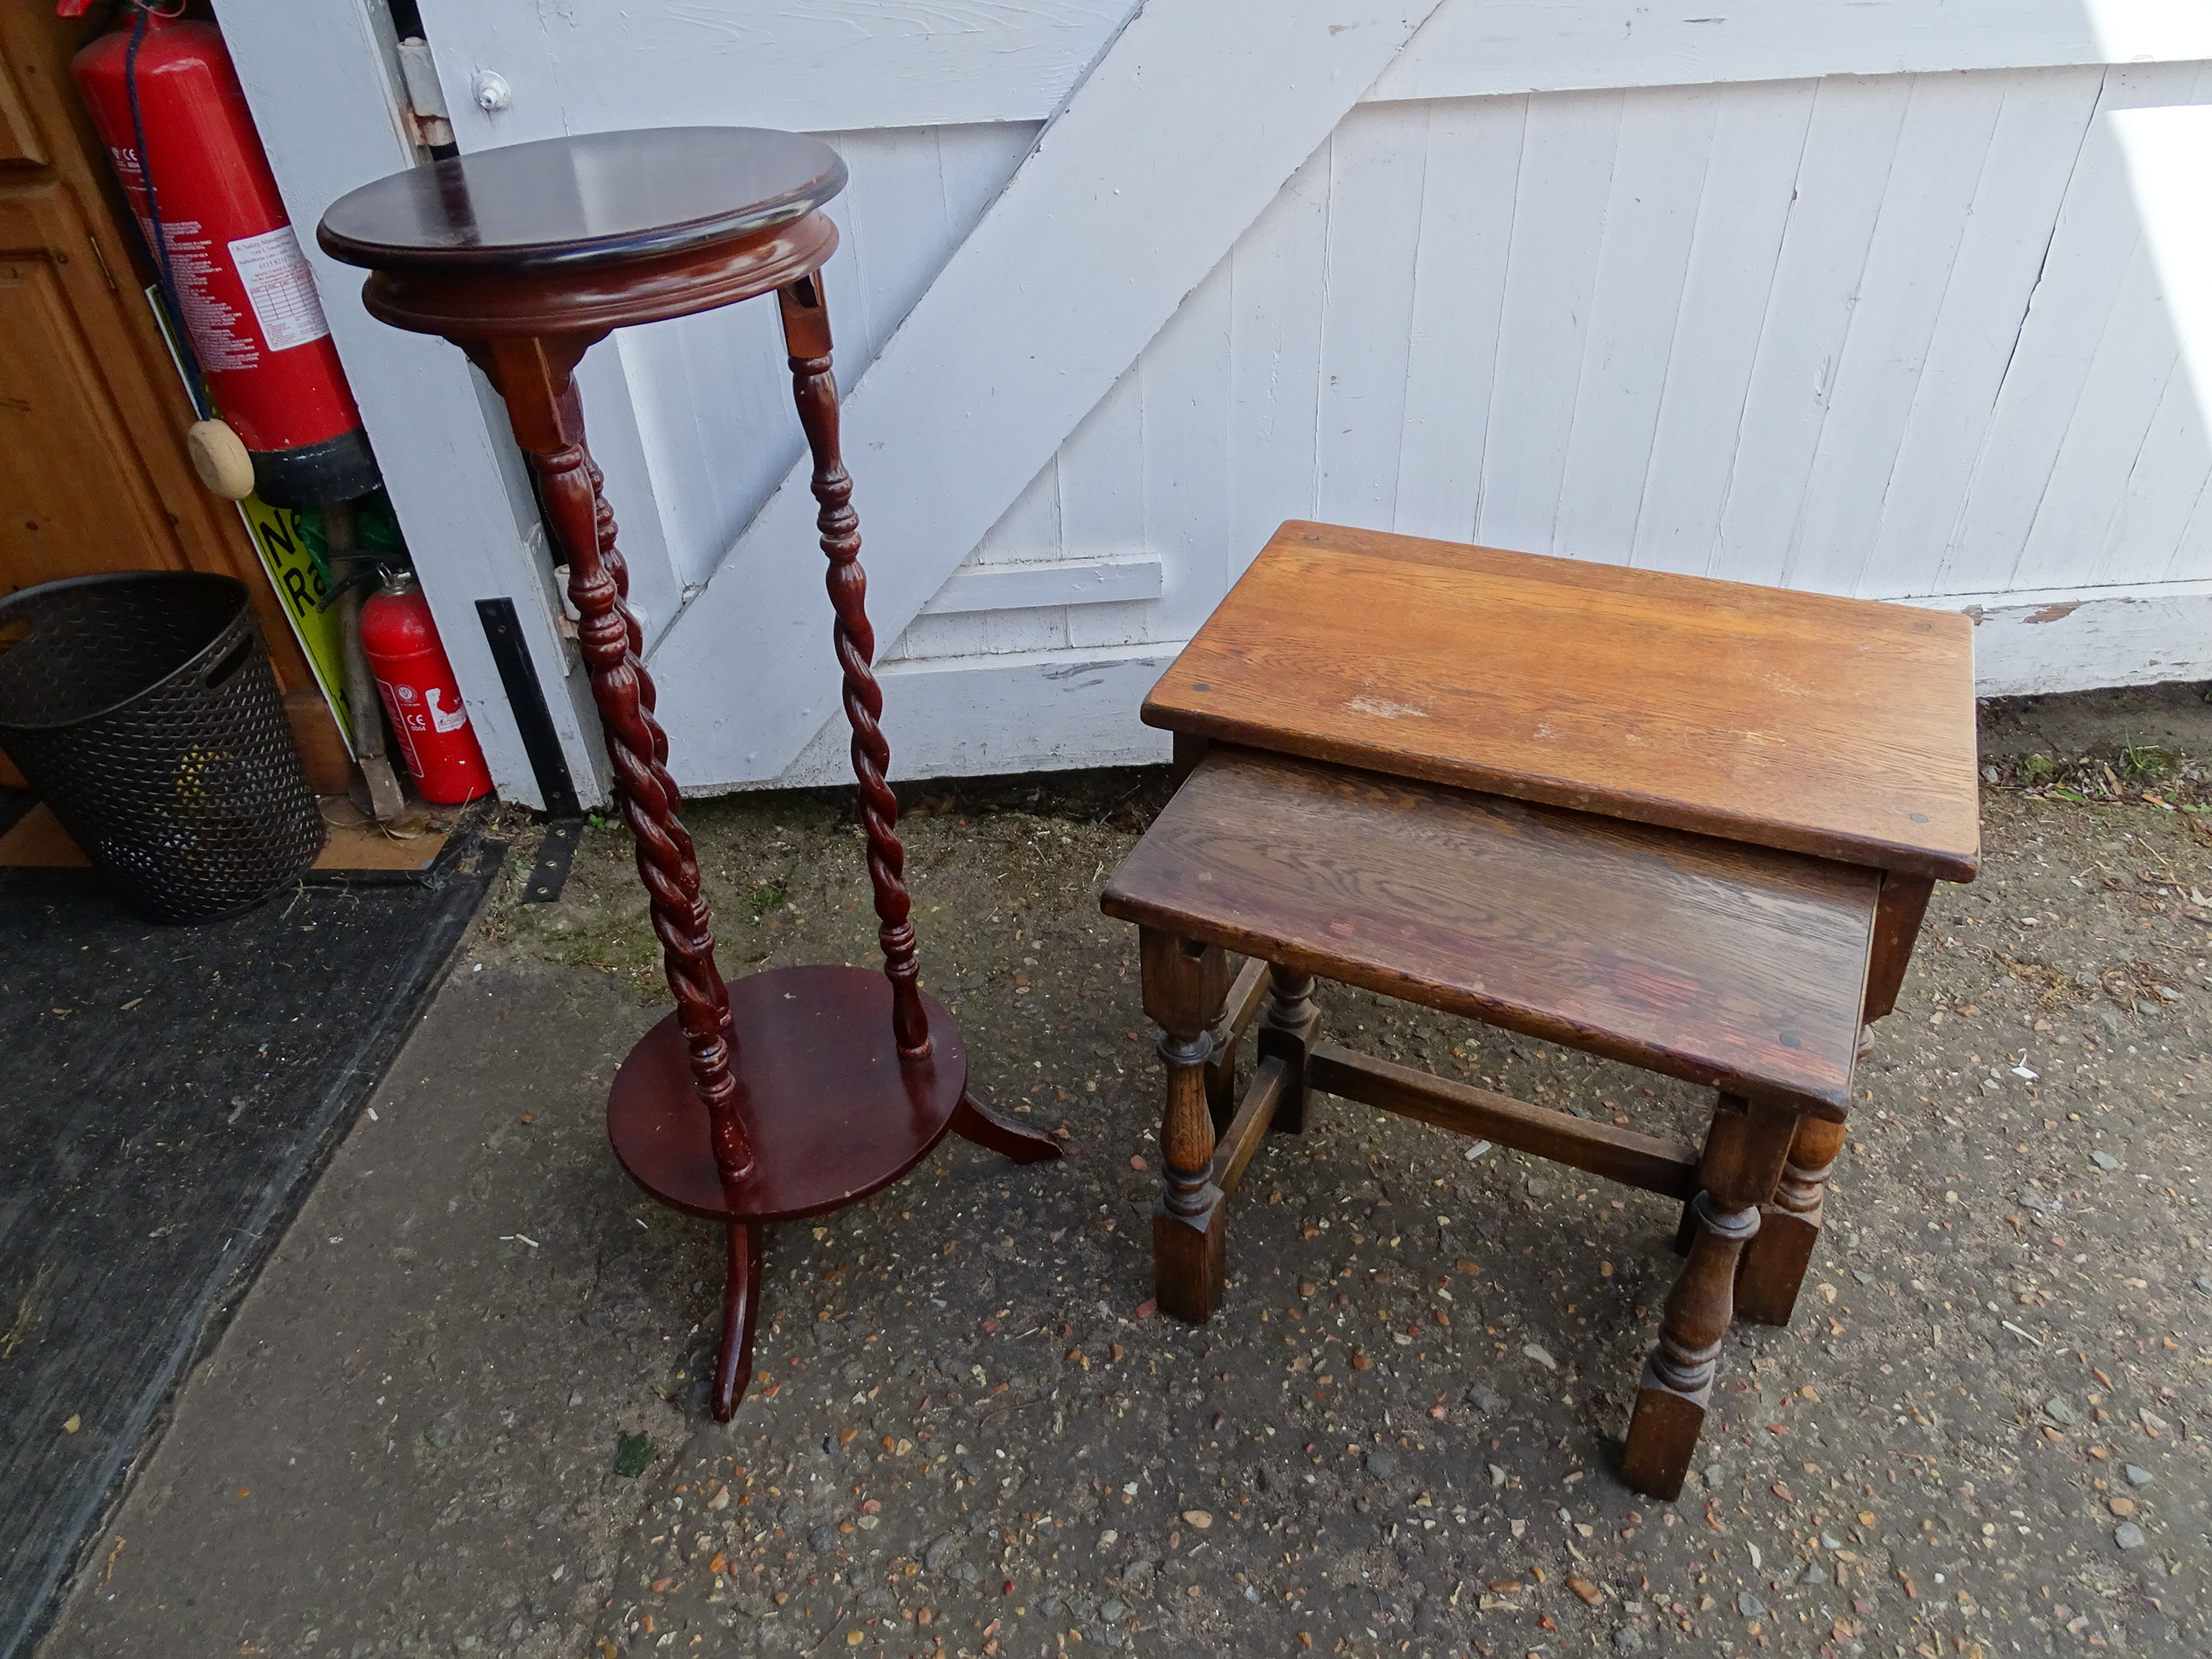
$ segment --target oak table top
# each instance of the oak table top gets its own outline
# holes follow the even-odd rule
[[[1145,722],[1176,732],[1915,875],[1971,881],[1979,866],[1978,798],[1971,621],[1950,613],[1295,521],[1285,524],[1146,698]]]
[[[1839,1120],[1847,1113],[1880,872],[1789,853],[1219,744],[1196,768],[1103,890],[1104,914],[1747,1097],[1784,1100]]]

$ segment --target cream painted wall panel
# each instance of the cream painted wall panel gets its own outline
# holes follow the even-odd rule
[[[1674,344],[1648,458],[1640,470],[1642,493],[1630,563],[1687,574],[1708,574],[1719,552],[1718,525],[1728,495],[1735,451],[1749,410],[1750,382],[1760,337],[1753,319],[1764,316],[1794,201],[1796,183],[1820,83],[1802,81],[1729,88],[1720,100],[1686,271]]]
[[[2177,357],[2132,465],[2119,503],[2111,509],[2094,548],[2087,580],[2095,585],[2154,580],[2192,574],[2191,568],[2177,564],[2192,520],[2212,486],[2212,439],[2186,364]]]
[[[914,753],[1068,763],[1144,748],[1113,735],[1132,715],[1091,704],[1190,632],[1280,519],[1299,515],[1881,597],[2131,583],[2123,629],[2082,628],[2051,662],[2076,665],[2110,638],[2150,663],[2144,629],[2186,614],[2135,593],[2159,578],[2203,579],[2212,548],[2205,416],[2184,373],[2118,149],[2094,112],[2206,97],[2197,64],[1757,82],[1785,61],[1764,5],[1733,33],[1639,9],[1644,40],[1612,57],[1588,25],[1606,6],[1448,0],[1433,23],[1313,152],[967,554],[963,573],[1101,558],[1158,561],[1159,598],[967,609],[929,604],[881,653],[950,722],[970,666],[996,699],[988,739],[920,732]],[[628,334],[586,366],[595,427],[655,635],[754,520],[800,452],[772,307],[763,304]],[[918,124],[830,133],[854,171],[829,280],[846,384],[866,368],[1030,150],[1041,113],[970,75],[866,117]],[[770,118],[752,110],[685,116],[705,75],[649,113],[578,70],[575,52],[599,21],[544,9],[533,36],[503,3],[463,24],[448,0],[432,0],[442,75],[459,84],[488,51],[525,70],[513,112],[457,115],[472,144],[647,118]],[[2082,58],[2042,0],[2013,9],[2014,43],[2001,47],[1982,9],[1900,0],[1852,9],[1811,0],[1795,15],[1838,62]],[[1110,38],[1121,0],[977,3],[980,38],[1028,40]],[[903,503],[872,488],[866,421],[850,433],[863,529],[892,589],[915,586],[895,560]],[[757,775],[736,722],[718,715],[690,727],[680,770],[691,781]],[[1592,88],[1409,101],[1408,88],[1438,85],[1439,41],[1481,11],[1485,52],[1459,52],[1459,86]],[[640,15],[685,37],[768,26],[749,0],[699,0]],[[899,74],[889,48],[912,8],[851,0],[869,74]],[[2155,54],[2187,45],[2189,20],[2141,4],[2112,10]],[[1048,685],[1054,738],[1024,747],[1010,687]],[[1089,653],[1123,665],[1110,676],[1078,673]],[[777,118],[824,125],[825,103]]]
[[[1228,568],[1239,574],[1275,526],[1288,517],[1312,515],[1316,500],[1322,336],[1327,292],[1327,251],[1332,137],[1301,166],[1229,254],[1231,295],[1227,465],[1221,485],[1227,494]]]
[[[463,147],[644,124],[744,122],[810,131],[1043,119],[1061,102],[1136,8],[1133,0],[645,0],[618,7],[534,0],[423,0],[422,9]],[[2191,59],[2212,57],[2212,11],[2196,0],[1743,0],[1717,11],[1706,0],[1448,0],[1367,93],[1370,100],[1407,100],[1599,88],[1745,82],[1790,77]],[[510,108],[490,116],[470,101],[470,80],[478,68],[497,69],[514,88]]]
[[[1061,508],[1057,457],[1040,471],[969,556],[963,568],[1021,562],[1060,552],[1061,544]]]
[[[1218,270],[1060,454],[1060,526],[994,532],[994,558],[1127,554],[1135,481],[1141,477],[1147,547],[1164,560],[1172,602],[1070,607],[1072,644],[1175,641],[1282,518],[1301,515],[1873,596],[1992,591],[2026,550],[2033,508],[2002,560],[1972,550],[1943,565],[1993,416],[2020,376],[2050,377],[2033,330],[2064,349],[2081,328],[2083,289],[2059,218],[2106,72],[2063,70],[1360,106],[1230,253],[1225,315]],[[2075,400],[2102,418],[2082,425],[2041,522],[2065,525],[2074,581],[2197,574],[2179,553],[2209,465],[2193,400],[2155,356],[2128,375],[2112,345],[2105,380]],[[2100,333],[2112,315],[2158,337],[2161,296],[2142,283],[2124,295],[2086,291]],[[2118,71],[2106,102],[2192,94],[2197,68]],[[2128,198],[2095,169],[2075,183],[2105,203],[2078,234],[2127,233]]]
[[[2200,66],[2191,64],[2116,68],[2110,70],[2069,182],[2033,293],[1990,416],[1980,434],[1973,473],[1938,574],[1924,591],[1939,592],[2045,585],[2021,562],[2061,447],[2074,421],[2108,322],[2136,252],[2141,227],[2124,162],[2104,112],[2119,108],[2199,102]],[[2052,560],[2051,583],[2066,580],[2063,560]],[[2091,418],[2125,417],[2125,411],[2091,410]]]
[[[1880,518],[1882,495],[1957,267],[1957,257],[2004,101],[2005,79],[1996,76],[1916,77],[1837,355],[1801,502],[1787,531],[1782,580],[1790,586],[1849,592],[1856,585]]]
[[[2212,9],[2194,0],[1740,0],[1724,7],[1688,0],[1448,0],[1377,82],[1370,97],[1414,100],[1608,87],[1736,83],[1785,78],[2212,58]]]
[[[1559,94],[1529,100],[1517,175],[1516,210],[1487,412],[1477,540],[1529,551],[1552,553],[1583,347],[1590,319],[1618,145],[1624,94],[1612,91]]]
[[[1850,590],[1868,598],[1937,592],[1945,550],[1955,533],[1979,452],[1978,436],[2019,355],[2025,320],[2045,270],[2057,216],[2103,90],[2103,70],[2018,72],[2006,77],[2004,100],[1952,264],[1935,331],[1922,361],[1912,400],[1881,487],[1881,511]]]
[[[934,600],[878,658],[884,661],[993,654],[1053,649],[1067,644],[1066,604],[939,610]],[[1059,471],[1056,460],[1046,465],[969,556],[954,575],[1049,559],[1060,553]]]
[[[1189,295],[1139,358],[1138,373],[1145,413],[1143,432],[1146,544],[1164,560],[1164,592],[1150,619],[1154,638],[1188,639],[1226,592],[1231,570],[1232,541],[1229,491],[1223,486],[1229,467],[1231,266],[1225,258]]]
[[[1744,420],[1736,436],[1729,495],[1723,509],[1711,574],[1774,584],[1786,579],[1791,537],[1835,384],[1837,368],[1855,309],[1866,300],[1860,285],[1913,87],[1911,77],[1821,82],[1802,154],[1775,278],[1764,312]]]
[[[974,659],[932,659],[888,665],[880,677],[885,696],[884,731],[891,744],[890,777],[897,779],[968,776],[1029,770],[1164,763],[1170,757],[1170,736],[1139,723],[1133,711],[1173,659],[1174,649],[1140,646],[1127,648],[1012,653]],[[783,787],[850,784],[849,731],[841,715],[818,730],[778,783]]]
[[[1072,557],[1114,556],[1145,547],[1146,536],[1144,504],[1144,402],[1140,377],[1134,365],[1121,377],[1079,425],[1053,459],[1061,514],[1058,540],[1030,555],[1064,550]]]
[[[1313,484],[1316,516],[1327,522],[1392,523],[1405,413],[1417,260],[1408,257],[1407,228],[1413,228],[1416,246],[1429,155],[1424,121],[1409,121],[1400,112],[1380,105],[1355,107],[1340,124],[1328,149],[1328,200],[1322,273],[1316,428],[1319,468]]]
[[[1679,338],[1689,257],[1713,147],[1716,121],[1727,94],[1706,88],[1686,94],[1642,90],[1625,94],[1617,160],[1612,173],[1588,335],[1581,355],[1554,539],[1554,549],[1621,563],[1632,562],[1647,469],[1638,462],[1650,454]],[[1692,376],[1703,371],[1693,354],[1684,366]]]
[[[1145,514],[1145,452],[1142,378],[1133,365],[1079,424],[1054,460],[1060,506],[1060,540],[1042,550],[1075,558],[1127,556],[1138,550],[1158,556],[1147,544]],[[1150,600],[1071,605],[1066,611],[1070,645],[1087,650],[1132,645],[1151,641],[1161,606]]]
[[[2119,111],[2108,118],[2126,161],[2130,185],[2160,275],[2160,294],[2180,348],[2178,372],[2170,380],[2143,459],[2130,481],[2130,497],[2107,532],[2108,544],[2118,546],[2136,540],[2157,546],[2160,532],[2142,520],[2142,484],[2177,474],[2179,463],[2167,459],[2169,443],[2186,455],[2202,453],[2212,419],[2212,219],[2203,212],[2205,179],[2212,175],[2212,106]],[[2176,547],[2160,576],[2174,580],[2212,570],[2212,478],[2187,502],[2171,501],[2162,519],[2179,510],[2183,516]]]
[[[848,393],[847,428],[878,498],[896,502],[871,532],[871,602],[890,629],[910,622],[1139,355],[1227,294],[1211,275],[1432,9],[1436,0],[1150,0],[1103,52],[980,222]],[[653,658],[674,744],[702,757],[686,782],[730,785],[778,777],[828,717],[837,677],[799,626],[795,570],[783,551],[814,514],[802,470],[788,472],[665,636]],[[1147,535],[1168,528],[1155,461],[1159,422],[1188,416],[1188,439],[1174,453],[1200,463],[1224,419],[1167,391],[1146,398]],[[1179,581],[1176,549],[1162,546],[1168,609],[1220,580]],[[1225,538],[1198,534],[1188,514],[1174,522],[1200,561],[1224,566]],[[1184,356],[1195,372],[1227,364],[1218,348]]]
[[[1974,616],[1978,688],[1984,696],[2026,695],[2076,690],[2087,685],[2119,685],[2212,678],[2212,580],[2082,589],[2027,591],[1959,596],[1945,604]]]
[[[464,149],[550,135],[651,125],[744,124],[813,131],[1041,120],[1056,108],[1135,7],[1132,0],[641,0],[620,6],[547,0],[422,0],[421,9]],[[514,99],[508,110],[488,115],[471,101],[470,82],[477,69],[495,69],[509,82]]]
[[[1404,428],[1399,443],[1393,529],[1403,533],[1463,540],[1472,538],[1480,511],[1481,465],[1515,216],[1516,185],[1528,106],[1525,98],[1441,100],[1426,106],[1417,139],[1428,151],[1419,223],[1409,248],[1414,288],[1406,380]]]
[[[919,615],[909,623],[893,647],[879,654],[883,663],[953,659],[971,659],[1029,652],[1048,652],[1069,646],[1068,606],[1061,606]]]
[[[2072,417],[2044,477],[2041,494],[2008,586],[2055,586],[2093,580],[2099,562],[2125,567],[2164,562],[2164,549],[2107,549],[2102,544],[2114,502],[2124,500],[2178,360],[2174,336],[2159,301],[2159,280],[2148,247],[2137,238],[2083,378]],[[2193,491],[2204,474],[2202,455],[2187,482]]]

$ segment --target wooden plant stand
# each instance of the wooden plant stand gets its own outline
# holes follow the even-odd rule
[[[728,1252],[724,1326],[709,1401],[715,1419],[729,1420],[750,1380],[765,1226],[855,1204],[909,1171],[951,1131],[1024,1164],[1061,1155],[1056,1141],[994,1116],[969,1095],[965,1044],[950,1013],[921,990],[877,683],[851,482],[841,457],[830,324],[818,273],[838,239],[822,207],[842,188],[847,171],[834,150],[811,137],[757,129],[683,128],[567,137],[489,150],[387,177],[343,197],[323,217],[318,240],[334,258],[367,268],[366,308],[394,327],[443,337],[462,349],[499,392],[531,471],[568,586],[611,766],[678,1008],[638,1042],[618,1072],[608,1103],[608,1133],[621,1164],[657,1200],[726,1227]],[[574,368],[612,329],[690,314],[774,292],[778,299],[798,412],[813,459],[812,480],[885,968],[796,967],[725,983],[717,968],[708,909],[668,758],[601,475],[588,453]]]
[[[1628,1486],[1667,1500],[1680,1492],[1733,1317],[1786,1325],[1813,1253],[1871,1024],[1893,1008],[1934,879],[1971,880],[1979,860],[1971,627],[1962,617],[1294,522],[1284,526],[1152,693],[1144,718],[1175,732],[1182,786],[1103,894],[1106,913],[1139,924],[1144,1003],[1160,1028],[1168,1079],[1155,1251],[1160,1308],[1188,1321],[1209,1319],[1223,1287],[1227,1201],[1265,1132],[1301,1129],[1308,1091],[1321,1089],[1682,1200],[1681,1268],[1638,1389],[1620,1471]],[[1716,1105],[1703,1147],[1523,1103],[1319,1041],[1315,979],[1352,984],[1712,1087]],[[1256,1018],[1256,1061],[1242,1101],[1233,1097],[1231,1054]],[[1250,958],[1232,983],[1227,952]]]

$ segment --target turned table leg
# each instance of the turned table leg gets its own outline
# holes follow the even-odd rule
[[[1765,1325],[1788,1326],[1823,1222],[1823,1206],[1831,1170],[1845,1139],[1844,1124],[1808,1116],[1799,1127],[1771,1203],[1761,1206],[1759,1231],[1745,1251],[1735,1288],[1735,1306],[1738,1316]]]
[[[1303,1132],[1309,1091],[1306,1079],[1307,1060],[1320,1026],[1312,974],[1271,963],[1269,999],[1256,1040],[1256,1053],[1261,1061],[1274,1056],[1285,1061],[1286,1081],[1269,1126],[1272,1131],[1296,1133]]]
[[[1770,1325],[1789,1325],[1821,1226],[1832,1170],[1846,1139],[1846,1124],[1809,1118],[1801,1126],[1771,1202],[1762,1208],[1760,1232],[1744,1250],[1736,1287],[1736,1311],[1747,1319]],[[1933,889],[1931,878],[1887,872],[1882,878],[1874,921],[1856,1060],[1864,1061],[1875,1048],[1875,1023],[1893,1011]],[[1677,1249],[1686,1248],[1689,1232],[1687,1217]]]
[[[1216,1137],[1206,1097],[1206,1064],[1214,1047],[1211,1025],[1227,991],[1226,958],[1221,951],[1151,928],[1139,930],[1142,988],[1146,1013],[1163,1030],[1158,1047],[1165,1067],[1165,1103],[1160,1139],[1164,1167],[1163,1192],[1155,1210],[1154,1236],[1157,1297],[1161,1311],[1194,1323],[1206,1322],[1218,1306],[1224,1271],[1225,1206],[1223,1194],[1210,1177]]]
[[[727,992],[714,958],[711,920],[693,844],[679,817],[681,797],[666,768],[668,742],[655,717],[655,687],[641,659],[642,633],[627,605],[628,574],[600,472],[585,447],[582,410],[571,372],[596,335],[463,343],[502,395],[515,435],[535,477],[550,535],[569,572],[569,599],[580,614],[579,634],[623,817],[635,838],[636,860],[687,1047],[693,1085],[708,1118],[714,1157],[726,1191],[754,1164],[732,1065],[735,1043]],[[709,1403],[717,1420],[728,1421],[750,1376],[753,1328],[758,1299],[760,1229],[732,1221],[723,1330]]]
[[[715,961],[710,915],[692,842],[679,817],[681,797],[667,769],[668,740],[655,718],[655,688],[639,656],[642,635],[626,603],[627,570],[614,544],[614,521],[585,443],[580,404],[571,372],[599,334],[460,342],[503,397],[515,437],[535,477],[550,537],[569,572],[569,599],[580,616],[578,632],[624,820],[634,836],[637,871],[648,895],[653,926],[663,945],[665,975],[678,1005],[695,1087],[709,1118],[717,1165],[726,1180],[743,1175],[753,1164],[732,1073],[728,996]]]
[[[893,1024],[899,1054],[917,1060],[931,1052],[926,1016],[920,998],[915,934],[910,921],[911,901],[903,880],[904,853],[896,833],[898,807],[886,779],[890,750],[879,726],[884,697],[872,669],[874,638],[865,609],[866,579],[858,558],[861,545],[857,514],[849,504],[854,485],[842,459],[838,396],[833,372],[832,340],[824,297],[817,272],[778,291],[797,411],[810,447],[820,547],[830,562],[825,580],[834,611],[833,641],[844,675],[843,703],[851,728],[850,757],[858,785],[884,969],[893,991]]]
[[[860,794],[872,895],[885,973],[892,988],[892,1024],[902,1060],[921,1061],[933,1051],[920,993],[917,944],[904,876],[904,851],[896,834],[897,803],[887,780],[890,750],[879,726],[884,698],[872,667],[875,638],[866,612],[866,574],[859,562],[861,540],[857,514],[851,505],[852,481],[842,461],[830,328],[818,271],[777,292],[797,411],[809,445],[820,548],[829,562],[825,581],[834,611],[833,641],[843,673],[843,702],[852,732],[850,757]],[[1061,1156],[1057,1141],[996,1116],[964,1093],[948,1126],[953,1133],[1021,1164]]]
[[[1798,1123],[1795,1110],[1723,1095],[1720,1098],[1699,1172],[1701,1189],[1691,1204],[1695,1233],[1684,1266],[1665,1304],[1657,1341],[1645,1364],[1621,1458],[1621,1478],[1632,1489],[1669,1502],[1680,1494],[1702,1426],[1723,1344],[1733,1316],[1734,1287],[1740,1251],[1760,1229],[1759,1203],[1775,1188]]]

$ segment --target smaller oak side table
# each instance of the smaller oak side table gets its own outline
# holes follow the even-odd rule
[[[921,990],[880,711],[851,481],[842,461],[830,325],[818,273],[838,239],[822,208],[845,184],[846,168],[829,146],[806,137],[749,128],[676,128],[557,137],[447,160],[375,181],[333,204],[318,230],[325,252],[371,271],[362,290],[368,312],[394,327],[443,337],[461,348],[499,391],[535,480],[550,535],[568,569],[582,651],[677,1010],[645,1036],[618,1070],[607,1107],[610,1139],[624,1170],[657,1200],[727,1228],[725,1325],[709,1399],[714,1416],[728,1421],[750,1381],[765,1225],[856,1203],[912,1170],[949,1130],[1024,1164],[1060,1155],[1056,1141],[991,1115],[968,1094],[964,1042],[949,1012]],[[829,965],[769,970],[726,986],[715,964],[710,917],[668,758],[600,472],[587,451],[574,365],[613,329],[710,310],[773,292],[777,297],[812,476],[882,948],[884,974]]]

